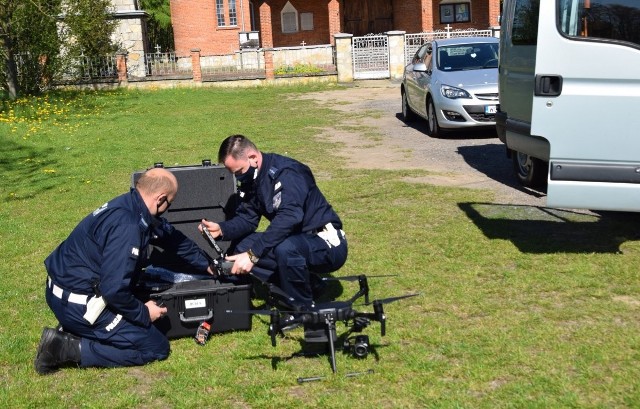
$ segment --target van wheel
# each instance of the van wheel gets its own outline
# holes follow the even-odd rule
[[[439,126],[437,119],[435,107],[430,97],[427,101],[427,108],[428,130],[428,134],[432,137],[438,137],[442,136],[441,128]]]
[[[534,188],[544,188],[547,182],[548,168],[548,163],[539,159],[517,151],[512,151],[513,167],[518,180],[523,186]]]
[[[415,120],[416,119],[416,115],[412,110],[408,103],[406,93],[403,88],[401,92],[402,102],[402,114],[404,122],[411,122]]]

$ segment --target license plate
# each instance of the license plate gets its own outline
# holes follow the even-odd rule
[[[494,114],[496,114],[497,110],[497,106],[495,105],[489,105],[485,106],[485,115]]]

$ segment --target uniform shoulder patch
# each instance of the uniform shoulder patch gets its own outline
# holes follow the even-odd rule
[[[108,205],[108,202],[104,204],[99,208],[93,211],[93,216],[96,216],[102,212],[107,209]]]

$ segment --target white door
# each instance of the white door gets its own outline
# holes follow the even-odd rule
[[[533,99],[531,134],[547,138],[550,144],[550,163],[547,204],[552,207],[581,208],[611,210],[640,211],[640,45],[639,26],[632,18],[640,13],[640,2],[628,0],[540,0],[540,6],[536,66],[536,93]],[[621,4],[625,10],[620,13]]]

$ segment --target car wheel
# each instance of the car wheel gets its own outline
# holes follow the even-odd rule
[[[519,182],[526,187],[537,188],[544,188],[547,182],[548,168],[548,163],[524,153],[512,151],[512,158],[514,171]]]
[[[408,103],[406,93],[403,89],[401,93],[402,99],[402,114],[404,122],[411,122],[415,120],[416,119],[416,115],[412,110]]]
[[[438,137],[442,135],[442,131],[438,124],[435,107],[433,103],[432,99],[429,98],[427,102],[427,108],[428,130],[428,134],[433,137]]]

